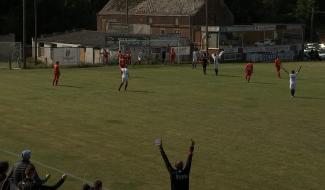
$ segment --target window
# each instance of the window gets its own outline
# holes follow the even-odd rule
[[[177,17],[175,20],[175,24],[178,25],[179,25],[179,19]]]
[[[148,20],[149,24],[152,24],[152,19],[151,16]]]

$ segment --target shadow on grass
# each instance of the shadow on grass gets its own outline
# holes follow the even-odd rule
[[[68,85],[57,85],[61,87],[73,88],[77,88],[81,89],[83,87],[78,86]]]
[[[224,77],[228,77],[235,78],[241,77],[243,76],[232,75],[222,74],[218,74],[218,76]]]
[[[132,76],[132,80],[133,78],[138,79],[144,79],[146,77],[140,76]]]
[[[108,123],[113,124],[123,124],[124,122],[120,120],[116,120],[112,119],[111,120],[107,120]]]
[[[325,98],[314,97],[302,96],[296,96],[294,97],[298,99],[302,99],[315,100],[325,100]]]
[[[127,92],[136,93],[150,94],[154,93],[156,92],[144,90],[127,90]]]
[[[251,81],[250,83],[256,84],[260,84],[273,85],[275,83],[265,82],[261,82]]]

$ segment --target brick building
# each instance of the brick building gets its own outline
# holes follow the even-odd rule
[[[126,0],[110,0],[97,15],[97,31],[114,33],[115,32],[125,32],[158,35],[176,33],[182,37],[186,37],[199,44],[202,40],[201,30],[201,26],[205,26],[205,0],[128,0],[128,18],[126,15]],[[233,15],[225,4],[223,0],[208,0],[208,24],[211,26],[220,26],[233,24],[234,19]]]

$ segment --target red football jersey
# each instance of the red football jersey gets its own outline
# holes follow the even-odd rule
[[[121,55],[119,62],[120,67],[122,68],[126,68],[127,64],[126,66],[126,59],[122,56]]]
[[[281,67],[281,62],[279,58],[278,58],[276,59],[275,60],[275,66],[277,67]]]
[[[253,64],[252,63],[248,63],[247,65],[246,63],[246,69],[245,67],[246,72],[252,72],[253,70]]]
[[[54,69],[54,73],[58,73],[59,71],[59,65],[58,64],[54,64],[53,69]]]

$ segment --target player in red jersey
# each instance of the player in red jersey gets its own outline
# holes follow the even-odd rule
[[[247,82],[250,82],[250,79],[253,73],[253,63],[247,63],[245,67],[245,77]]]
[[[126,63],[127,65],[131,65],[132,55],[131,56],[131,51],[129,50],[127,50],[125,57],[126,55]]]
[[[127,68],[127,57],[126,56],[121,54],[119,57],[119,66],[120,70],[123,68]]]
[[[174,50],[174,48],[172,48],[170,49],[169,58],[170,64],[174,64],[175,63],[176,53]]]
[[[277,73],[278,78],[281,78],[280,74],[281,66],[281,62],[278,56],[277,56],[274,63],[275,65],[275,66]]]
[[[57,61],[54,65],[53,67],[54,71],[54,76],[53,83],[52,81],[53,86],[57,86],[58,84],[59,79],[60,75],[59,61]]]

